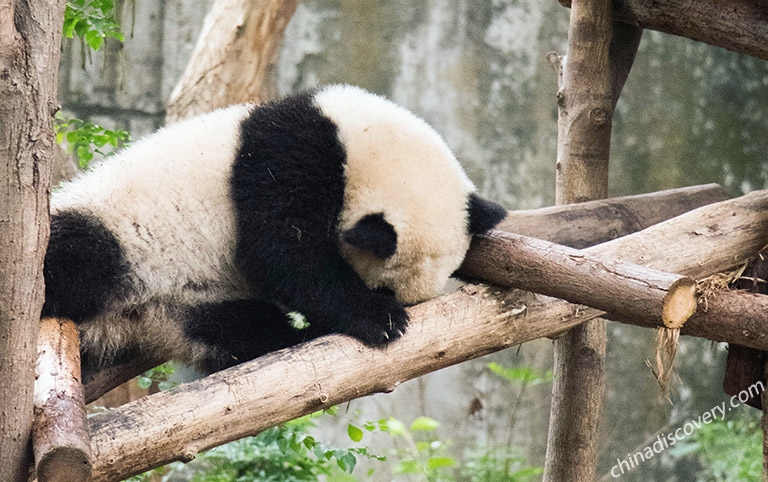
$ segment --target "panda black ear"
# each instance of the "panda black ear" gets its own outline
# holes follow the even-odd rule
[[[383,213],[367,214],[357,222],[353,228],[345,231],[341,234],[341,239],[345,242],[360,249],[367,251],[376,256],[382,259],[386,259],[395,254],[397,247],[397,234],[393,226],[385,220]]]
[[[469,225],[469,234],[478,234],[483,233],[494,227],[506,217],[507,211],[501,206],[494,202],[486,200],[478,196],[474,193],[470,193],[468,201]]]

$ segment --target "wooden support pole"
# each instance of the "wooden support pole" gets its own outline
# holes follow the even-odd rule
[[[614,0],[614,18],[623,23],[685,37],[744,54],[768,60],[768,7],[764,0],[698,0],[690,2],[682,2],[678,0]],[[561,5],[570,6],[572,0],[560,0]]]
[[[198,452],[244,436],[248,436],[307,413],[373,393],[393,390],[402,381],[533,339],[556,334],[600,315],[600,311],[523,291],[469,284],[457,292],[408,308],[412,323],[404,337],[383,349],[369,348],[346,336],[333,335],[275,353],[159,394],[151,395],[90,419],[95,480],[118,480],[176,460],[190,460]],[[734,267],[768,243],[768,191],[763,191],[702,208],[634,234],[589,249],[593,252],[699,278]],[[768,327],[760,326],[763,336],[754,338],[768,341]]]
[[[700,207],[729,199],[727,194],[718,184],[705,185],[674,189],[653,193],[608,199],[563,206],[554,206],[543,208],[510,212],[500,226],[506,230],[571,246],[581,248],[611,240],[643,229]],[[118,385],[165,361],[159,360],[136,359],[126,364],[112,367],[93,374],[83,374],[86,402],[90,403]]]
[[[38,347],[34,401],[33,445],[38,482],[72,482],[87,481],[91,479],[91,450],[80,371],[79,333],[74,323],[65,319],[45,318],[41,320]]]
[[[768,390],[764,388],[760,396],[763,411],[761,419],[762,435],[763,460],[762,467],[762,482],[768,482]],[[768,380],[768,362],[765,362],[762,380]]]
[[[473,237],[472,253],[467,264],[461,268],[461,274],[500,286],[524,289],[592,307],[612,314],[620,319],[640,319],[646,321],[661,321],[667,328],[680,328],[696,309],[696,281],[686,276],[667,273],[634,264],[619,261],[534,238],[498,231],[492,231],[486,235]]]
[[[612,0],[574,0],[571,10],[568,38],[568,54],[558,65],[558,141],[556,175],[556,204],[568,204],[605,198],[608,190],[608,166],[613,108],[631,66],[638,43],[626,46],[613,44]],[[593,481],[596,469],[600,414],[605,389],[604,370],[606,343],[606,325],[604,320],[596,319],[574,329],[555,341],[554,377],[544,476],[543,481]]]
[[[27,482],[32,459],[30,438],[33,414],[33,377],[39,316],[44,297],[43,264],[49,232],[48,200],[50,195],[51,161],[56,145],[52,123],[57,104],[57,78],[65,0],[0,0],[0,373],[3,379],[0,385],[0,482]]]

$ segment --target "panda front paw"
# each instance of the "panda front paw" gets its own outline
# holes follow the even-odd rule
[[[405,333],[409,319],[408,314],[400,303],[393,296],[377,295],[368,300],[359,316],[350,323],[348,334],[357,338],[367,344],[380,345],[391,342],[399,338]]]

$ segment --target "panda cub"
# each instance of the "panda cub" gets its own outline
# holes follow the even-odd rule
[[[80,328],[84,371],[119,362],[139,352],[180,359],[209,373],[327,333],[345,333],[373,345],[391,342],[403,333],[409,320],[404,306],[435,296],[464,258],[472,234],[491,229],[507,214],[502,207],[478,197],[472,184],[441,137],[419,117],[385,99],[352,86],[334,85],[259,105],[235,105],[168,126],[100,164],[54,193],[51,203],[51,235],[44,268],[46,294],[43,315],[71,318]],[[303,313],[310,327],[296,330],[286,313]]]

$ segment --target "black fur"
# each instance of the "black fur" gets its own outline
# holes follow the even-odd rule
[[[372,344],[383,343],[398,337],[404,331],[408,318],[404,308],[394,297],[370,290],[339,254],[338,218],[343,204],[345,187],[344,168],[346,153],[338,137],[337,126],[313,104],[312,92],[255,107],[249,118],[242,123],[241,145],[233,168],[232,187],[238,226],[236,261],[255,293],[305,315],[312,326],[319,331],[346,333]]]
[[[118,240],[97,217],[80,212],[65,211],[52,216],[50,238],[44,263],[45,301],[42,312],[43,316],[55,316],[69,318],[77,322],[86,320],[100,314],[116,296],[120,296],[127,288],[126,277],[130,269]]]
[[[474,193],[470,193],[468,200],[469,225],[468,229],[470,234],[480,234],[485,232],[494,227],[506,217],[507,211],[501,206],[491,201],[486,200],[478,196]]]
[[[207,366],[200,367],[210,372],[217,371],[256,358],[264,354],[301,343],[317,336],[311,327],[303,330],[297,330],[291,326],[287,316],[273,304],[257,300],[235,300],[216,304],[202,305],[189,310],[185,327],[185,334],[190,338],[218,348],[215,355],[207,361]]]
[[[382,259],[386,259],[395,254],[397,247],[397,234],[392,225],[385,220],[383,213],[367,214],[356,223],[354,227],[342,233],[342,240],[347,243],[358,248],[369,252]]]

